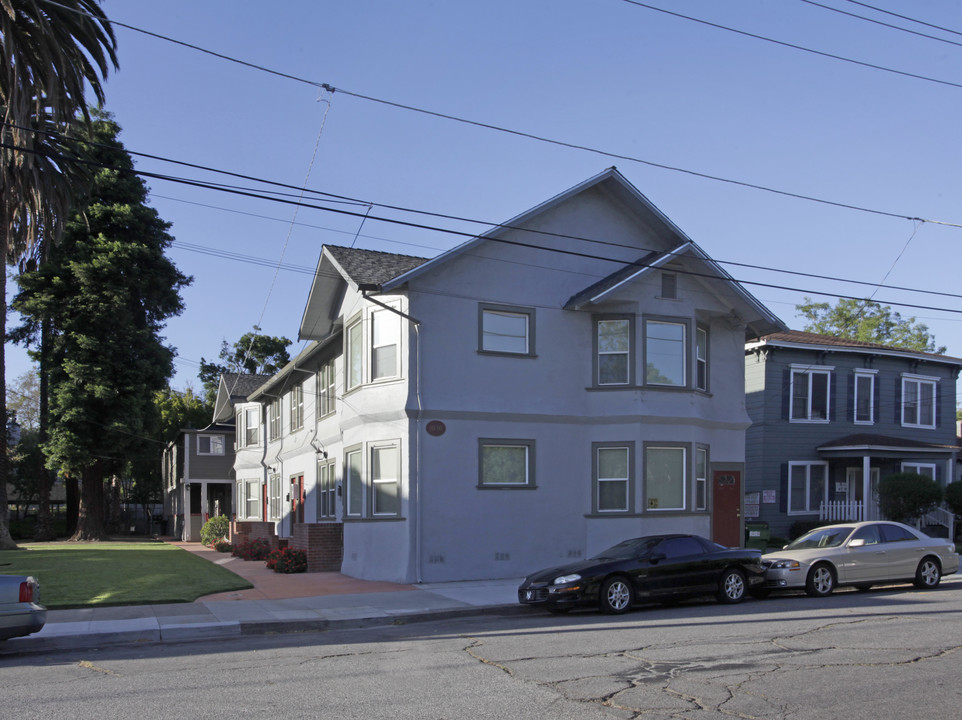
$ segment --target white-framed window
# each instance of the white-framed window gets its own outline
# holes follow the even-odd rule
[[[304,413],[303,384],[298,382],[291,390],[289,394],[289,422],[291,432],[301,429],[304,424]]]
[[[854,401],[853,416],[855,424],[874,424],[875,412],[875,382],[877,371],[873,370],[856,369],[853,377],[854,387]]]
[[[282,433],[281,398],[274,398],[268,405],[268,440],[272,441],[280,438]]]
[[[906,427],[936,428],[936,397],[938,378],[903,374],[902,379],[902,425]]]
[[[371,516],[395,516],[400,514],[400,455],[398,443],[389,444],[373,444],[370,448],[371,506]]]
[[[654,320],[645,320],[645,346],[646,384],[682,387],[687,385],[687,325],[683,323]]]
[[[703,511],[707,510],[708,499],[707,497],[708,481],[707,483],[709,462],[707,448],[703,447],[696,447],[695,452],[695,475],[694,498],[694,511]]]
[[[512,355],[533,356],[535,351],[534,337],[535,321],[535,310],[528,308],[482,304],[479,308],[479,352]]]
[[[645,445],[645,505],[648,511],[686,510],[687,494],[687,448],[680,446]]]
[[[245,410],[244,415],[244,433],[245,447],[256,446],[260,444],[260,407],[250,407]]]
[[[282,516],[282,507],[281,502],[282,494],[281,479],[279,474],[271,474],[268,479],[268,511],[270,520],[279,520]]]
[[[791,398],[790,419],[794,422],[829,422],[831,382],[831,373],[834,367],[818,366],[797,366],[793,365],[791,371]]]
[[[362,469],[363,455],[361,448],[353,448],[345,451],[345,480],[347,500],[346,505],[346,515],[350,517],[362,517],[364,505],[364,489]]]
[[[376,310],[371,313],[371,377],[372,381],[394,378],[400,375],[399,367],[400,353],[400,316],[388,310]]]
[[[521,488],[534,486],[534,440],[498,439],[479,439],[479,488]]]
[[[707,392],[709,387],[709,338],[708,329],[701,327],[696,327],[696,358],[695,385],[696,389]]]
[[[245,517],[251,519],[260,517],[259,506],[260,508],[260,481],[256,480],[245,480],[245,495],[244,497]]]
[[[601,386],[630,385],[632,375],[631,369],[632,323],[631,318],[603,318],[595,320],[596,376],[596,385]]]
[[[594,475],[595,487],[594,510],[599,513],[627,513],[631,508],[631,460],[634,446],[630,443],[624,444],[595,444]]]
[[[790,461],[789,465],[788,480],[788,514],[814,514],[819,512],[821,504],[827,500],[828,480],[828,462],[802,462]]]
[[[933,463],[903,462],[901,465],[901,471],[907,473],[914,473],[920,475],[922,475],[934,480],[936,479],[936,465]]]
[[[336,518],[336,487],[335,460],[323,460],[317,463],[317,494],[318,502],[317,515],[319,519],[331,520]]]
[[[318,417],[325,417],[334,413],[336,409],[336,393],[335,364],[333,358],[320,367],[317,374],[318,406]]]
[[[345,380],[346,390],[350,391],[360,386],[363,382],[363,327],[361,321],[357,320],[347,328],[346,335],[345,362]]]
[[[210,455],[223,456],[225,453],[225,439],[223,435],[209,435],[206,434],[197,436],[197,455]]]

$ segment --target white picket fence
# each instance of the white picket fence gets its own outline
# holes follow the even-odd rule
[[[864,518],[864,503],[861,501],[830,501],[820,503],[819,520],[828,522],[847,521],[862,521]]]

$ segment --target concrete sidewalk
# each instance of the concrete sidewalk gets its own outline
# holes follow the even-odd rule
[[[404,623],[487,613],[507,614],[525,610],[517,601],[517,589],[521,579],[403,585],[359,580],[337,573],[279,574],[267,569],[263,562],[239,560],[194,543],[171,542],[185,550],[220,565],[247,579],[254,587],[250,589],[207,596],[191,603],[56,610],[48,611],[46,626],[38,633],[0,643],[0,655],[91,648],[125,644],[196,641],[245,635],[322,630]]]

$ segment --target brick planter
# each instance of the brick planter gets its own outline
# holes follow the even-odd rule
[[[275,533],[275,527],[273,522],[248,521],[236,521],[232,523],[231,534],[231,542],[235,543],[242,540],[252,541],[258,539],[265,539],[273,550],[279,548],[279,540]]]
[[[307,556],[307,572],[340,571],[343,555],[343,525],[339,523],[328,523],[312,524],[303,523],[294,525],[292,538],[289,546],[295,549],[304,550]]]

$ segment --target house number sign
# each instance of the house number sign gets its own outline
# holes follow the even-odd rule
[[[437,420],[427,422],[426,430],[429,435],[437,437],[443,435],[446,431],[446,427],[444,423]]]

